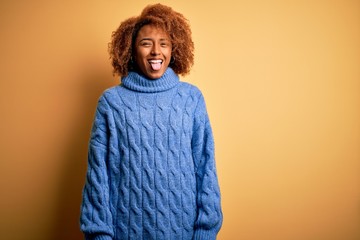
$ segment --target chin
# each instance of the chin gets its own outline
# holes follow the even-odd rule
[[[148,78],[152,79],[153,80],[157,79],[161,77],[162,77],[162,75],[166,72],[164,71],[160,71],[158,72],[151,72],[147,74],[146,74]]]
[[[156,76],[152,75],[147,77],[151,80],[155,80],[160,78],[161,76],[162,75]]]

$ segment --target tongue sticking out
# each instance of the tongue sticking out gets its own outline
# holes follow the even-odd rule
[[[161,66],[161,63],[159,62],[155,62],[151,63],[151,66],[154,71],[160,70]]]

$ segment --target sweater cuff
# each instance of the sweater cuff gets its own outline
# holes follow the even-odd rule
[[[95,239],[92,240],[112,240],[112,237],[108,235],[99,235],[93,238]]]
[[[98,235],[86,235],[85,239],[88,240],[112,240],[112,237],[109,235],[105,234],[102,234]]]
[[[194,234],[193,240],[216,240],[216,237],[217,233],[213,231],[209,230],[197,229]]]

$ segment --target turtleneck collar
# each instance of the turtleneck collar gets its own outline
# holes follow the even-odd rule
[[[136,72],[129,72],[129,74],[123,78],[121,80],[123,86],[129,89],[140,92],[149,93],[165,91],[172,88],[178,84],[179,80],[179,78],[175,72],[169,67],[168,67],[164,74],[159,78],[157,79],[149,79],[140,74]]]

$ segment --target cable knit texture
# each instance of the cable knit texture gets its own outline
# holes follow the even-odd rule
[[[222,215],[219,190],[214,157],[214,142],[203,96],[197,88],[185,82],[180,82],[178,76],[169,67],[162,77],[156,80],[149,80],[134,72],[122,79],[122,84],[107,90],[99,99],[89,145],[87,177],[83,192],[83,199],[80,218],[81,228],[87,240],[136,239],[206,239],[215,239],[222,223]]]

